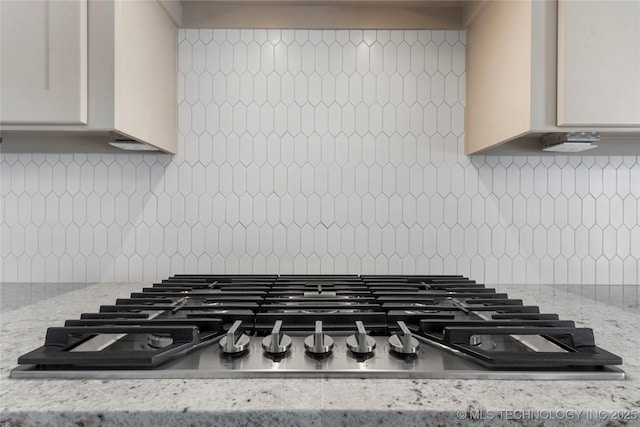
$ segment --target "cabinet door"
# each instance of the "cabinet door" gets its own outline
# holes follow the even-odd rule
[[[558,19],[558,125],[591,126],[640,126],[640,0],[583,1],[559,0]]]
[[[41,124],[53,123],[84,124],[87,120],[87,0],[1,0],[0,5],[1,74],[0,81],[0,119],[2,123]]]

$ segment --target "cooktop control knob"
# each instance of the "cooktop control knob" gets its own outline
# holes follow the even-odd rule
[[[400,329],[400,331],[389,338],[389,344],[392,350],[400,354],[405,355],[409,355],[417,353],[419,347],[419,343],[417,339],[413,337],[411,332],[403,321],[398,321],[397,323]]]
[[[222,338],[219,342],[220,347],[223,352],[227,354],[238,354],[248,349],[250,341],[249,337],[242,333],[241,327],[242,321],[236,320],[227,332],[226,336]]]
[[[272,354],[280,354],[284,353],[288,351],[292,344],[291,338],[287,335],[281,332],[282,320],[277,320],[275,323],[270,335],[264,338],[262,342],[262,346],[265,352]]]
[[[348,337],[346,341],[347,348],[354,353],[359,354],[365,354],[372,353],[376,347],[376,343],[375,339],[367,334],[362,321],[356,321],[357,333]]]
[[[329,335],[323,334],[322,327],[322,321],[316,321],[315,326],[315,330],[314,334],[307,336],[304,341],[304,344],[306,351],[314,355],[323,355],[328,353],[332,351],[334,344],[333,340]]]

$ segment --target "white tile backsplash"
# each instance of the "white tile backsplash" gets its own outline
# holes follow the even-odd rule
[[[91,155],[1,154],[1,277],[4,282],[155,281],[175,273],[457,273],[490,283],[638,284],[640,280],[640,163],[637,157],[464,157],[465,32],[458,31],[179,30],[179,154],[173,157],[151,154]]]

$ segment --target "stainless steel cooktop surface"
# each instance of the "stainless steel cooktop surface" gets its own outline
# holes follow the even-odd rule
[[[593,331],[524,303],[461,276],[421,276],[177,275],[101,308],[98,313],[82,313],[79,318],[48,329],[44,345],[20,357],[10,376],[17,378],[199,378],[300,377],[526,379],[624,379],[625,373],[615,366],[623,363],[619,357],[596,346]]]

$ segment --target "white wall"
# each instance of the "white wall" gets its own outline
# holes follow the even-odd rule
[[[637,157],[465,157],[462,153],[464,135],[465,31],[351,31],[179,30],[179,155],[172,157],[154,155],[2,155],[2,281],[153,281],[181,272],[276,273],[458,273],[485,282],[609,284],[638,284],[640,277],[640,164]]]

